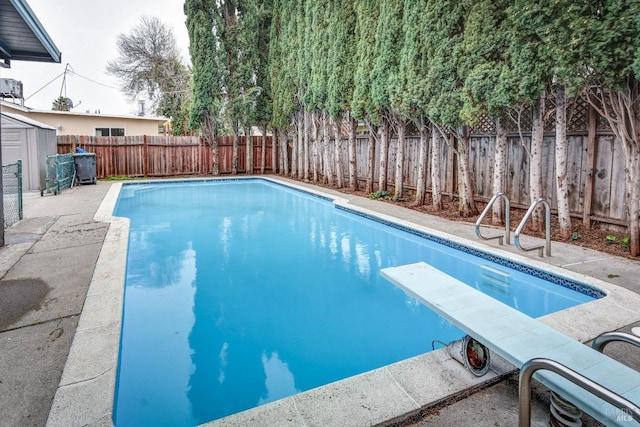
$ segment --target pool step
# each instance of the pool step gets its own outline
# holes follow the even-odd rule
[[[488,292],[498,294],[504,296],[508,296],[510,293],[510,286],[509,281],[511,274],[488,265],[482,265],[481,268],[482,271],[479,285]]]

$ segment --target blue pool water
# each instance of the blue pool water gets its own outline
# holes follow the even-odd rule
[[[565,279],[555,280],[564,286],[543,280],[544,273],[528,269],[529,275],[486,258],[478,257],[432,241],[414,233],[391,227],[337,207],[327,200],[261,179],[123,185],[114,215],[131,218],[121,347],[114,420],[117,426],[197,425],[432,350],[433,340],[447,342],[462,337],[462,333],[379,276],[380,268],[424,261],[535,318],[594,299],[566,287]]]

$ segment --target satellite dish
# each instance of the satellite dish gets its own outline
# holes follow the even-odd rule
[[[71,109],[74,107],[73,102],[70,98],[65,98],[65,101],[68,108]]]

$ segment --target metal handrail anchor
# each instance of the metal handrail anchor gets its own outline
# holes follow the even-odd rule
[[[542,369],[551,371],[559,375],[622,411],[627,415],[640,423],[640,407],[605,387],[595,382],[560,363],[551,359],[539,358],[535,358],[526,362],[521,368],[519,376],[519,427],[529,427],[531,419],[531,381],[533,374],[537,371]]]
[[[594,339],[591,346],[593,349],[603,353],[605,346],[612,342],[617,342],[619,341],[624,342],[640,347],[640,337],[630,334],[624,332],[614,331],[606,332],[600,335]]]
[[[544,199],[540,198],[533,202],[515,231],[514,244],[518,249],[525,251],[531,251],[537,249],[540,257],[544,256],[543,250],[545,251],[547,256],[551,256],[551,238],[550,240],[551,228],[550,223],[551,213],[550,204]],[[526,222],[529,220],[535,209],[541,202],[545,207],[545,245],[536,246],[527,248],[522,246],[519,240],[519,236],[523,229]]]
[[[499,239],[498,240],[499,245],[503,245],[503,243],[510,244],[510,203],[508,197],[505,193],[498,193],[493,196],[488,203],[476,222],[475,227],[475,232],[478,238],[485,240]],[[480,227],[481,223],[484,219],[496,201],[502,197],[505,201],[505,231],[504,235],[484,236],[481,234]]]

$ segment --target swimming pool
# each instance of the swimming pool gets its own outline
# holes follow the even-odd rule
[[[120,370],[115,415],[117,425],[163,423],[193,425],[431,350],[431,341],[458,339],[461,334],[378,276],[378,268],[424,260],[534,317],[591,300],[599,295],[595,289],[530,268],[511,271],[512,262],[477,253],[477,249],[460,247],[453,242],[434,242],[422,233],[383,224],[342,208],[338,209],[328,200],[262,180],[227,180],[170,184],[123,185],[115,214],[131,217],[130,241]],[[321,318],[320,324],[302,317],[309,313]],[[425,331],[425,324],[441,326],[436,332]],[[139,356],[131,356],[128,350],[148,349]],[[470,267],[471,254],[477,262],[476,270]],[[267,332],[276,332],[273,342],[267,339]],[[574,292],[571,287],[586,291],[589,295]],[[248,354],[240,355],[239,348],[248,349]],[[229,385],[235,378],[241,385]],[[541,278],[557,282],[550,285]],[[169,389],[160,386],[171,382]]]

